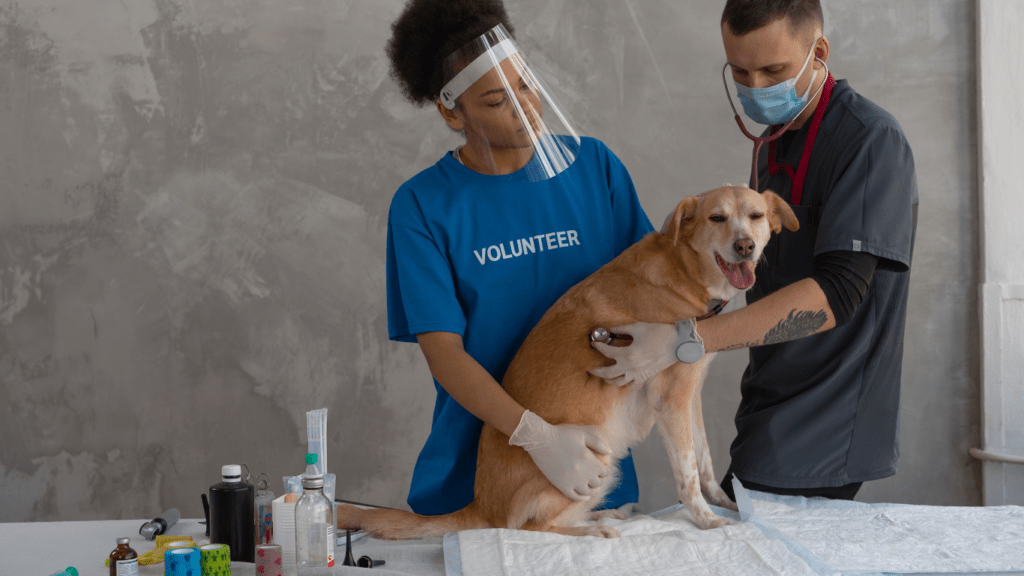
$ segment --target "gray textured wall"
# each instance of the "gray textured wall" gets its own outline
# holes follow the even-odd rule
[[[429,425],[434,392],[419,348],[387,341],[384,272],[385,221],[391,196],[400,184],[458,143],[433,110],[407,105],[389,78],[382,49],[400,0],[0,0],[0,521],[150,517],[169,505],[199,517],[199,494],[219,479],[220,464],[242,462],[275,478],[302,471],[306,410],[329,406],[329,469],[339,476],[338,496],[403,507],[413,463]],[[907,132],[917,160],[921,205],[905,354],[900,473],[863,489],[863,500],[940,504],[979,504],[979,469],[965,454],[980,436],[975,279],[977,275],[974,4],[955,0],[825,1],[833,73],[893,113]],[[732,122],[718,73],[725,59],[718,30],[719,2],[656,0],[507,0],[521,44],[533,62],[552,73],[557,93],[583,133],[603,139],[626,162],[652,221],[658,222],[681,197],[746,178],[750,147]],[[705,390],[706,419],[718,471],[725,471],[744,355],[720,354]],[[660,439],[653,437],[636,450],[646,510],[676,501]]]

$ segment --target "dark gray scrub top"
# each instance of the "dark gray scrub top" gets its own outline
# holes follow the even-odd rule
[[[830,251],[865,251],[880,258],[864,298],[847,324],[800,340],[750,348],[750,361],[741,381],[742,399],[736,417],[737,436],[731,447],[732,471],[739,479],[781,488],[833,487],[892,476],[897,470],[901,366],[910,267],[916,226],[918,195],[912,151],[896,119],[840,80],[835,84],[810,157],[801,205],[792,207],[801,225],[798,232],[785,231],[771,239],[756,270],[756,283],[746,296],[749,303],[812,274],[812,257]],[[768,145],[763,147],[759,159],[760,190],[770,189],[788,201],[793,183],[783,170],[769,176],[767,164]],[[778,160],[797,168],[811,123],[807,121]]]

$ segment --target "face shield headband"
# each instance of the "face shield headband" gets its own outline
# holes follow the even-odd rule
[[[532,181],[549,179],[565,171],[578,157],[581,140],[570,119],[527,61],[503,26],[499,24],[446,58],[443,64],[444,77],[448,79],[442,88],[438,99],[447,110],[455,110],[459,98],[480,81],[493,88],[488,93],[496,92],[505,96],[499,102],[493,102],[498,96],[491,97],[487,106],[477,106],[477,118],[486,121],[490,131],[479,130],[478,134],[485,138],[493,151],[499,151],[504,148],[533,149],[531,159],[523,169],[523,176]]]

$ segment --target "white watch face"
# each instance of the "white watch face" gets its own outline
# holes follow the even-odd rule
[[[704,354],[703,346],[697,342],[685,342],[680,344],[676,351],[676,355],[678,360],[685,363],[692,363],[698,361]]]

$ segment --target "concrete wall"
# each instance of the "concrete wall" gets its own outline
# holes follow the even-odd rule
[[[407,105],[388,76],[382,49],[400,0],[0,0],[0,516],[0,521],[150,517],[173,505],[192,518],[202,514],[199,498],[227,463],[243,463],[276,479],[302,471],[306,410],[328,406],[328,467],[339,476],[338,496],[403,507],[414,460],[429,426],[434,392],[419,348],[387,341],[384,272],[385,223],[391,195],[401,183],[459,143],[433,110]],[[852,3],[825,0],[832,71],[898,117],[914,147],[921,193],[921,210],[912,280],[904,370],[900,473],[864,487],[863,500],[939,504],[980,504],[980,469],[966,454],[979,440],[977,241],[974,5],[954,0],[874,0]],[[557,78],[556,91],[583,133],[604,139],[630,169],[651,221],[659,222],[680,198],[723,184],[746,181],[751,148],[732,122],[719,75],[724,59],[718,28],[721,3],[645,0],[507,0],[524,51]],[[706,417],[717,470],[725,471],[744,352],[720,354],[705,390]],[[676,501],[660,440],[654,436],[636,450],[645,510]]]

